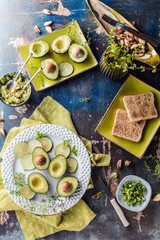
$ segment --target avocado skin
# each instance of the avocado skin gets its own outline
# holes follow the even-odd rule
[[[58,65],[53,59],[49,58],[48,59],[44,59],[46,60],[42,61],[41,65],[42,69],[42,74],[43,72],[44,76],[50,80],[54,80],[58,78],[59,73],[59,69]],[[52,73],[53,72],[50,73],[45,70],[45,64],[49,63],[47,62],[50,62],[54,64],[56,68],[56,70]]]
[[[66,52],[67,52],[68,48],[69,49],[71,42],[71,38],[66,34],[64,34],[59,36],[55,39],[54,39],[51,45],[53,51],[58,54],[62,54]],[[61,49],[56,46],[58,42],[61,42],[59,41],[64,42],[65,47]]]
[[[73,43],[70,47],[68,51],[69,55],[69,56],[71,59],[73,61],[77,63],[81,63],[85,61],[87,59],[88,53],[87,49],[83,47],[83,46],[79,44]],[[84,55],[80,58],[75,58],[72,54],[72,53],[74,49],[75,48],[80,48],[84,53]]]
[[[32,42],[29,46],[29,53],[32,53],[32,57],[37,58],[43,57],[49,50],[49,44],[46,42],[42,40],[36,40]],[[34,52],[33,51],[34,44],[35,46],[37,44],[41,45],[41,46],[43,50],[44,51],[42,51],[38,54],[37,52],[37,54]]]
[[[34,166],[39,170],[44,170],[48,168],[50,162],[49,157],[46,151],[41,147],[36,147],[33,152],[32,154],[32,158]],[[36,157],[40,155],[43,155],[46,159],[46,163],[44,165],[40,165],[36,164]]]
[[[59,178],[62,177],[65,172],[66,172],[67,166],[66,160],[64,156],[62,155],[57,155],[50,163],[48,170],[51,177],[55,178]],[[58,174],[55,173],[55,171],[54,173],[52,169],[54,164],[56,164],[56,163],[60,165],[61,165],[61,172]]]
[[[48,183],[46,179],[42,174],[38,173],[31,173],[28,177],[28,184],[30,188],[33,192],[43,194],[48,192],[49,188],[49,187]],[[42,182],[43,180],[43,188],[39,189],[41,188],[38,188],[34,187],[32,183],[33,181],[36,177],[41,179]]]
[[[77,189],[78,185],[78,179],[76,177],[72,177],[68,176],[69,177],[65,177],[60,180],[57,185],[57,192],[60,196],[64,197],[68,197],[74,194]],[[63,183],[64,182],[67,181],[72,184],[72,190],[70,192],[66,193],[63,192],[61,187]]]

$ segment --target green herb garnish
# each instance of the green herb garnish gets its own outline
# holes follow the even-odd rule
[[[125,201],[126,201],[126,205],[130,206],[129,205],[131,204],[133,206],[142,204],[140,203],[144,201],[145,201],[145,197],[143,195],[146,191],[146,189],[142,184],[140,181],[136,182],[133,182],[129,181],[124,184],[123,183],[122,190],[122,194],[125,195],[121,198]]]
[[[43,134],[39,133],[41,132],[36,131],[36,140],[38,140],[43,137],[47,135],[45,133]]]
[[[89,45],[91,45],[91,37],[89,36],[90,32],[90,27],[88,27],[87,32],[87,42],[85,42]]]
[[[63,143],[63,148],[67,146],[69,146],[69,141],[70,143],[71,139],[67,140],[64,140]]]
[[[0,179],[0,187],[4,186],[3,185],[3,181],[1,177]]]
[[[91,98],[87,97],[86,97],[82,100],[85,102],[89,102]]]
[[[151,172],[153,176],[154,175],[160,175],[160,161],[156,158],[158,157],[150,155],[146,157],[142,157],[147,160],[144,161],[144,164],[147,169],[147,171]]]
[[[75,145],[74,145],[72,149],[72,153],[76,156],[77,156],[77,151],[79,150],[76,150]]]

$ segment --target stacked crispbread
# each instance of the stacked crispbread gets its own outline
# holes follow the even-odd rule
[[[156,118],[158,117],[158,113],[154,103],[154,96],[152,92],[148,92],[137,95],[124,96],[123,99],[124,105],[126,109],[127,110],[119,109],[117,110],[115,118],[114,125],[112,130],[112,134],[115,136],[126,139],[131,141],[138,142],[141,140],[144,127],[147,119],[151,119]]]

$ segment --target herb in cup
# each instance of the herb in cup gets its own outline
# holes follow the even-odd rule
[[[125,201],[126,201],[126,205],[133,205],[131,206],[139,205],[144,201],[146,200],[143,194],[146,192],[146,188],[144,187],[140,181],[136,182],[133,182],[129,181],[124,184],[123,183],[122,190],[122,194],[125,195],[121,198]]]

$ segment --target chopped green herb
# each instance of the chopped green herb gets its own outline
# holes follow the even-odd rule
[[[85,102],[89,102],[91,98],[87,97],[86,97],[82,100]]]
[[[71,139],[67,140],[64,140],[63,143],[63,147],[68,146],[69,146],[69,141],[70,143]]]
[[[1,177],[0,179],[0,187],[4,186],[3,185],[3,181]]]
[[[110,176],[111,179],[116,179],[118,175],[117,172],[113,172]]]
[[[145,197],[143,195],[146,191],[146,189],[142,184],[140,181],[136,182],[133,182],[129,181],[124,184],[123,183],[122,190],[122,194],[125,195],[121,198],[125,201],[126,201],[126,205],[130,206],[129,205],[131,204],[133,206],[142,204],[140,203],[144,201],[145,201]]]
[[[89,35],[90,33],[90,27],[88,27],[87,34],[87,44],[90,45],[91,45],[91,39]]]
[[[150,155],[146,157],[142,157],[147,160],[144,161],[144,164],[147,170],[148,171],[152,173],[152,175],[160,175],[160,161],[156,158],[158,157]]]
[[[72,149],[72,153],[76,156],[77,156],[77,151],[79,151],[75,149],[75,144]]]
[[[38,140],[43,137],[47,135],[45,133],[43,134],[39,133],[41,132],[36,131],[36,140]]]

